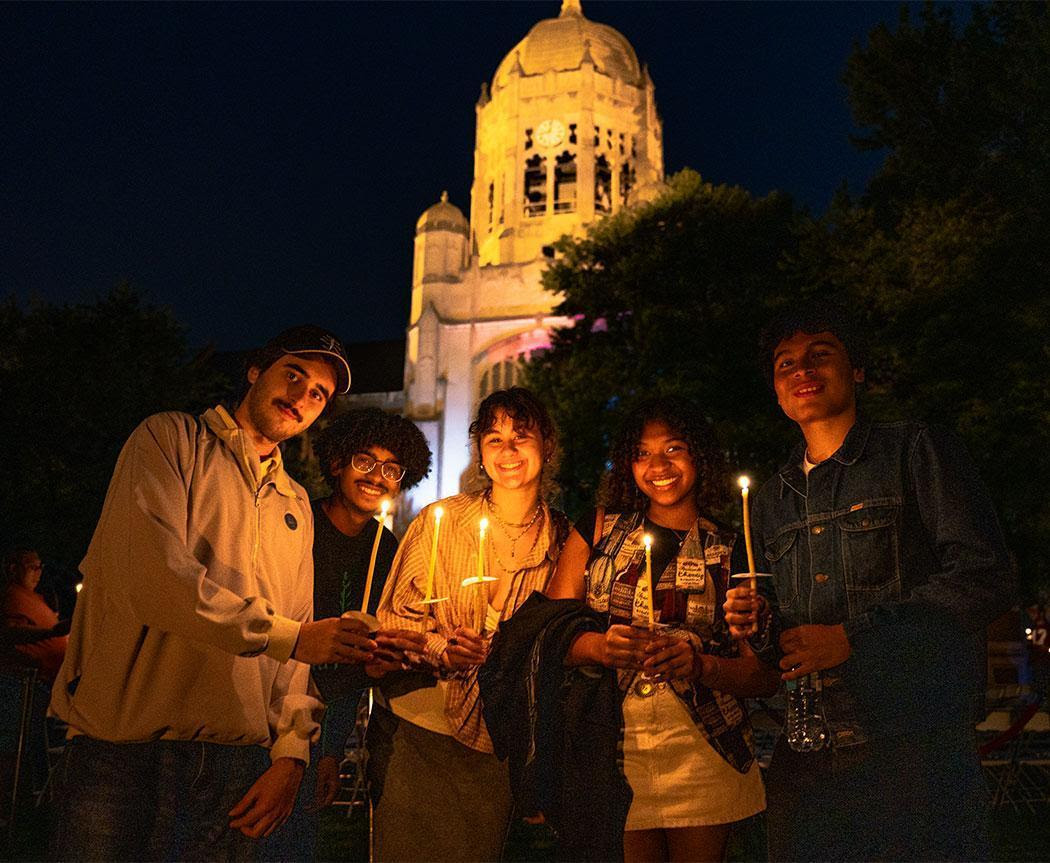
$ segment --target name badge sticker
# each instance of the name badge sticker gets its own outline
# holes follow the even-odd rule
[[[703,559],[688,557],[684,557],[677,560],[676,575],[675,581],[677,589],[689,592],[703,592],[706,588],[706,568]]]
[[[728,546],[721,544],[714,544],[705,549],[704,558],[707,564],[721,564],[724,557],[728,554],[729,550]]]

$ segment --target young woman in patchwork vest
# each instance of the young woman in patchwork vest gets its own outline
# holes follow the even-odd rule
[[[607,631],[578,636],[566,661],[574,665],[601,665],[617,669],[623,700],[623,769],[633,795],[624,828],[625,860],[722,860],[731,824],[765,809],[765,799],[747,716],[739,698],[773,694],[779,682],[746,647],[737,647],[729,637],[721,612],[731,573],[747,571],[733,532],[707,514],[725,502],[728,489],[722,455],[700,410],[684,400],[665,398],[646,401],[628,416],[613,445],[602,506],[584,515],[571,530],[547,594],[553,598],[578,598],[608,617]],[[651,541],[651,563],[646,565],[645,538]]]

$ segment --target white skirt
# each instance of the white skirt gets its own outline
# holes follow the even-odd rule
[[[737,821],[763,811],[766,805],[763,785],[757,760],[745,775],[737,771],[717,753],[698,730],[685,707],[669,685],[660,685],[650,697],[640,697],[630,690],[624,700],[624,770],[633,794],[625,829],[634,830],[718,825]]]

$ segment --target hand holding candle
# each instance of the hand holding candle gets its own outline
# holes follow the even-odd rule
[[[484,635],[485,624],[487,613],[487,591],[484,585],[498,579],[485,575],[485,541],[488,524],[488,518],[482,517],[479,522],[479,534],[476,575],[463,579],[461,587],[477,587],[475,615],[477,625],[477,631],[478,635]]]

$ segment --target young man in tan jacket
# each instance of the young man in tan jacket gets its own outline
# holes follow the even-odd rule
[[[321,704],[307,692],[310,663],[368,663],[376,646],[357,621],[334,618],[312,622],[312,514],[307,492],[284,471],[278,443],[306,430],[336,394],[349,389],[350,370],[340,341],[319,327],[299,326],[281,333],[249,360],[247,393],[233,414],[218,406],[199,417],[173,412],[150,416],[132,433],[118,460],[96,531],[81,567],[84,578],[65,660],[54,687],[51,711],[69,724],[70,738],[59,775],[58,808],[51,848],[57,860],[250,859],[257,838],[271,833],[289,814],[304,768]]]

